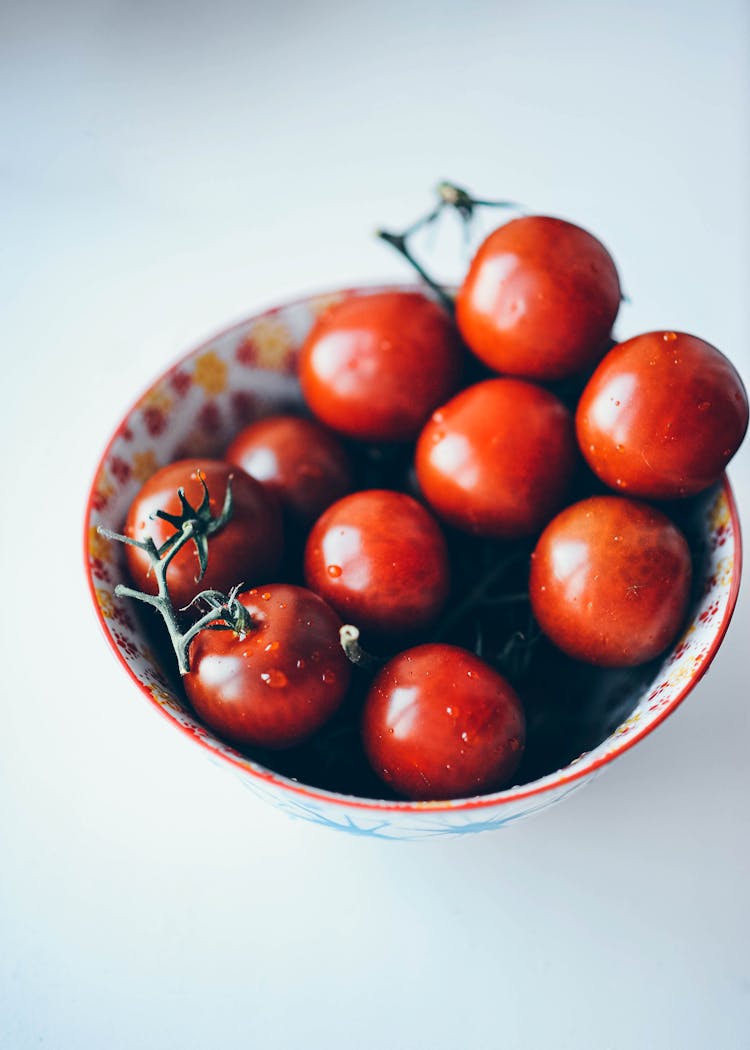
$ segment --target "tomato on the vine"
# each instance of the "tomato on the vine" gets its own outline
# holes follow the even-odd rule
[[[456,319],[463,338],[472,351],[494,371],[541,380],[557,380],[588,369],[605,353],[621,299],[619,278],[613,260],[601,242],[580,227],[560,219],[543,216],[527,216],[510,221],[490,234],[480,247],[459,290],[456,302]]]
[[[462,366],[462,353],[455,326],[445,309],[418,292],[392,291],[348,298],[330,307],[316,322],[303,346],[299,361],[299,377],[305,399],[312,412],[329,427],[352,438],[375,442],[402,442],[414,438],[430,413],[456,389]]]
[[[557,397],[538,385],[521,380],[500,378],[484,381],[462,391],[434,413],[420,435],[416,451],[416,474],[424,498],[443,521],[472,534],[506,540],[532,535],[540,529],[561,506],[569,488],[578,457],[572,415]]]
[[[410,496],[390,490],[365,490],[344,497],[325,512],[310,531],[305,552],[305,577],[308,586],[322,596],[346,619],[361,629],[381,634],[395,634],[418,630],[429,626],[439,614],[448,595],[450,580],[447,546],[439,526],[430,513]]]
[[[748,426],[748,398],[740,377],[729,360],[716,347],[692,335],[669,331],[656,331],[637,336],[613,348],[600,363],[583,391],[577,410],[576,422],[579,445],[591,468],[605,484],[628,495],[656,499],[670,499],[694,495],[716,482],[741,443]]]
[[[465,797],[499,789],[509,781],[521,761],[525,740],[525,719],[520,700],[507,680],[477,656],[456,646],[433,643],[406,650],[387,663],[373,681],[364,704],[362,728],[365,751],[376,774],[400,794],[416,800],[434,800]]]
[[[198,549],[195,543],[186,544],[174,557],[167,570],[166,578],[172,600],[177,607],[187,606],[201,590],[212,589],[225,592],[238,585],[248,585],[272,576],[280,562],[283,546],[281,511],[276,497],[243,471],[222,461],[203,459],[176,461],[158,470],[141,488],[130,507],[125,526],[125,536],[140,541],[150,537],[158,548],[176,533],[175,525],[157,516],[157,510],[178,516],[182,509],[177,490],[183,488],[187,502],[197,508],[205,497],[201,476],[209,493],[210,512],[216,517],[224,504],[228,480],[231,476],[233,510],[230,521],[209,539],[207,569],[201,579]],[[156,584],[148,556],[141,548],[127,545],[125,549],[129,573],[136,587],[147,593],[156,593]]]
[[[692,565],[689,546],[683,534],[664,513],[644,503],[617,496],[597,496],[578,502],[561,511],[544,530],[532,555],[529,591],[532,609],[543,631],[557,647],[575,659],[606,667],[628,667],[644,663],[658,656],[673,641],[685,617],[690,595]]]
[[[302,743],[329,720],[342,703],[349,684],[351,667],[339,642],[340,619],[320,597],[304,588],[286,584],[274,584],[242,592],[237,597],[250,616],[251,626],[243,636],[230,629],[209,629],[198,632],[190,646],[190,670],[183,678],[185,690],[197,714],[211,728],[236,745],[283,749]]]

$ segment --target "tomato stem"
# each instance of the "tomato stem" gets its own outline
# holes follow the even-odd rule
[[[468,242],[476,208],[482,207],[519,209],[519,205],[514,202],[482,199],[473,197],[468,191],[444,179],[436,186],[437,203],[428,213],[410,225],[400,233],[379,229],[376,236],[393,247],[400,254],[435,293],[446,308],[452,313],[455,308],[454,299],[439,282],[432,277],[414,255],[409,246],[409,239],[426,226],[435,223],[446,208],[453,208],[458,214],[463,224],[465,236]]]
[[[345,654],[352,664],[365,670],[371,671],[380,668],[386,661],[382,658],[378,657],[364,649],[360,643],[360,633],[358,628],[350,623],[341,627],[339,632],[340,642]]]
[[[173,646],[181,676],[189,672],[189,647],[193,638],[203,629],[230,629],[242,636],[253,626],[249,614],[236,596],[240,586],[233,588],[229,595],[213,590],[201,591],[189,605],[203,601],[209,610],[185,631],[181,630],[178,613],[173,604],[166,579],[167,570],[174,556],[189,542],[194,542],[198,551],[200,570],[198,581],[204,575],[208,560],[207,538],[230,520],[233,508],[231,485],[232,477],[228,478],[225,500],[221,511],[217,517],[211,516],[209,495],[203,474],[198,474],[204,491],[201,503],[196,509],[188,502],[182,489],[178,489],[182,510],[180,515],[172,515],[160,510],[153,515],[174,524],[175,532],[158,549],[150,536],[143,540],[137,540],[99,526],[98,533],[108,539],[137,547],[147,554],[157,585],[157,595],[146,593],[118,583],[114,590],[115,595],[134,599],[154,607],[162,616]]]

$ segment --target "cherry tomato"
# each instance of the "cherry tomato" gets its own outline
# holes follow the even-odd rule
[[[520,700],[506,679],[474,654],[450,644],[425,644],[399,654],[378,673],[368,693],[363,712],[363,740],[366,754],[375,772],[399,793],[416,800],[433,800],[464,797],[497,790],[509,781],[521,761],[525,740],[525,720]]]
[[[305,578],[309,587],[324,598],[349,622],[364,630],[387,634],[419,630],[434,621],[445,603],[450,586],[447,548],[442,532],[430,513],[410,496],[387,490],[367,490],[348,495],[329,508],[312,528],[305,550]]]
[[[587,369],[604,354],[622,296],[615,264],[604,246],[588,232],[568,222],[544,216],[526,216],[507,223],[490,234],[481,245],[460,288],[456,302],[456,320],[467,346],[492,369],[509,374],[543,380],[557,380]]]
[[[206,724],[222,736],[236,745],[283,749],[301,743],[323,725],[341,705],[349,683],[351,666],[339,643],[340,619],[320,597],[301,587],[285,584],[275,584],[242,592],[238,597],[250,614],[253,626],[243,638],[231,630],[200,630],[190,646],[190,671],[182,680],[195,711]]]
[[[190,542],[175,555],[167,570],[166,579],[172,601],[177,608],[184,607],[202,590],[211,589],[227,592],[234,586],[252,583],[271,576],[280,562],[283,545],[281,514],[277,499],[241,470],[222,461],[208,460],[180,460],[160,469],[144,484],[129,509],[124,534],[139,541],[149,536],[159,548],[175,531],[175,526],[154,516],[158,509],[177,516],[182,512],[177,490],[183,487],[187,501],[196,509],[201,503],[204,493],[198,473],[203,473],[209,494],[212,517],[218,517],[223,507],[228,477],[232,476],[233,513],[227,524],[209,538],[207,570],[201,580],[198,548]],[[137,588],[148,593],[157,593],[147,554],[138,548],[129,545],[125,548],[130,575]]]
[[[598,666],[617,667],[637,666],[659,655],[674,639],[686,615],[691,585],[691,559],[687,541],[675,525],[661,512],[644,503],[615,496],[596,496],[572,505],[556,516],[542,533],[531,559],[530,596],[533,611],[544,633],[569,656]]]
[[[295,416],[277,416],[260,420],[248,426],[236,437],[227,450],[224,459],[235,464],[275,493],[292,519],[301,523],[312,523],[328,506],[347,493],[352,488],[352,472],[347,453],[337,438],[315,421]]]
[[[462,355],[455,327],[445,310],[419,293],[394,291],[350,298],[334,305],[320,317],[303,346],[299,362],[299,377],[305,399],[315,415],[333,429],[352,438],[370,441],[398,442],[413,439],[433,409],[454,392],[460,376]]]
[[[516,379],[493,379],[469,387],[435,412],[421,433],[416,449],[416,473],[423,495],[439,517],[455,527],[477,535],[507,540],[534,534],[551,518],[564,501],[578,459],[572,416],[558,398],[538,385]]]
[[[592,469],[606,484],[634,496],[657,499],[668,499],[693,495],[716,482],[743,439],[748,423],[748,399],[740,377],[730,362],[715,347],[692,335],[667,331],[657,331],[635,337],[613,348],[598,366],[584,390],[577,409],[576,422],[579,444]]]

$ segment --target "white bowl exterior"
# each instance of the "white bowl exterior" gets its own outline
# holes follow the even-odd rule
[[[311,297],[261,313],[224,332],[192,352],[156,381],[128,414],[104,453],[92,490],[86,526],[86,551],[92,595],[111,645],[134,679],[168,718],[202,744],[219,764],[235,769],[248,788],[289,814],[353,833],[388,838],[414,838],[486,830],[503,826],[554,804],[590,780],[600,768],[655,727],[675,707],[706,670],[723,635],[736,600],[739,577],[739,538],[728,485],[718,491],[705,516],[705,531],[708,541],[707,568],[695,615],[628,719],[603,743],[562,770],[534,782],[478,799],[435,803],[382,802],[356,799],[304,786],[261,767],[222,742],[198,722],[160,668],[128,602],[113,595],[116,583],[125,579],[122,547],[97,535],[98,525],[120,531],[128,508],[144,481],[161,466],[183,456],[219,456],[237,431],[254,418],[302,403],[295,374],[297,352],[316,317],[328,305],[348,295],[370,294],[384,289],[373,287]]]

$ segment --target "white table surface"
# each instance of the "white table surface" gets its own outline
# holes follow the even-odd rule
[[[274,3],[6,2],[0,6],[0,294],[2,298],[2,563],[0,725],[0,1047],[151,1050],[246,1046],[314,1050],[405,1048],[737,1048],[750,1046],[750,723],[747,668],[750,602],[746,587],[725,643],[708,676],[668,722],[583,792],[532,820],[484,836],[403,844],[353,838],[287,818],[259,801],[154,713],[122,673],[99,634],[83,583],[80,536],[86,491],[98,456],[118,416],[163,365],[226,322],[299,291],[406,273],[370,233],[378,223],[404,224],[428,204],[430,187],[442,176],[582,223],[612,247],[630,298],[617,325],[622,336],[669,325],[714,341],[750,378],[750,129],[749,10],[743,0],[586,2]],[[730,469],[744,521],[750,521],[750,446]]]

